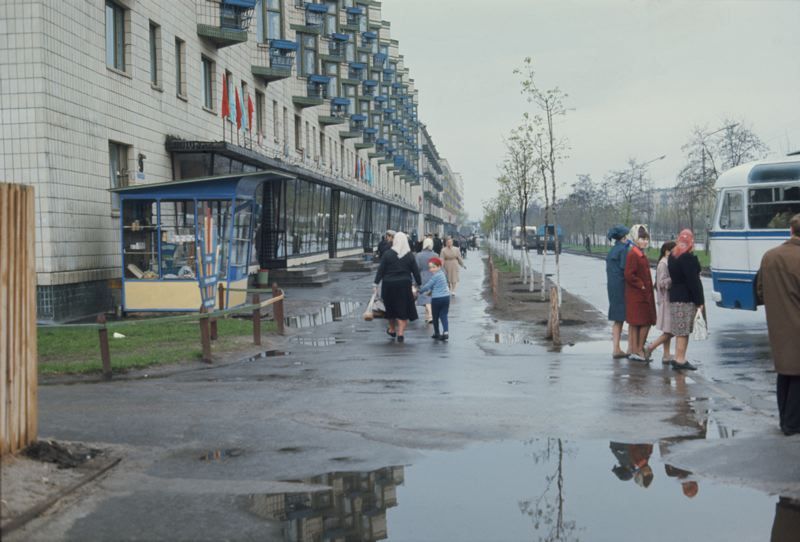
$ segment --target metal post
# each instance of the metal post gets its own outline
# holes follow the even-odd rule
[[[282,335],[285,334],[284,309],[284,304],[283,299],[273,304],[273,315],[276,325],[278,333]],[[277,297],[281,293],[276,282],[273,282],[272,287],[272,297]]]
[[[260,305],[253,309],[252,315],[253,329],[253,340],[255,345],[261,345],[261,320],[260,295],[256,292],[253,296],[253,304]]]
[[[97,323],[101,326],[98,330],[103,376],[105,380],[111,380],[112,376],[112,372],[110,358],[110,350],[108,338],[108,331],[106,325],[106,317],[104,313],[97,316]]]
[[[202,354],[202,360],[207,363],[211,363],[212,359],[210,337],[210,331],[209,318],[202,316],[207,314],[206,306],[201,306],[200,310],[201,316],[200,323]]]

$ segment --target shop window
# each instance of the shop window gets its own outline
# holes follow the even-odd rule
[[[161,277],[166,280],[185,279],[195,280],[197,258],[195,241],[196,231],[196,217],[194,201],[169,201],[161,202],[160,209],[160,261]]]
[[[158,254],[159,243],[158,204],[153,200],[126,200],[122,209],[123,219],[123,265],[126,279],[159,279]]]
[[[214,111],[214,86],[215,64],[209,57],[201,56],[202,68],[202,92],[203,106],[210,111]]]

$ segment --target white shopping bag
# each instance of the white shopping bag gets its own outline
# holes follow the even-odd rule
[[[693,341],[703,341],[708,339],[709,335],[707,324],[705,319],[703,316],[702,309],[698,309],[695,316],[693,329],[691,337]]]

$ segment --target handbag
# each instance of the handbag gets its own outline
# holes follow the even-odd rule
[[[385,306],[382,300],[378,298],[376,294],[373,294],[370,299],[368,303],[365,311],[362,316],[365,321],[370,321],[374,318],[383,318],[385,314]]]
[[[709,335],[707,324],[702,312],[702,309],[698,309],[695,316],[692,334],[691,336],[692,340],[697,341],[703,341],[708,339]]]

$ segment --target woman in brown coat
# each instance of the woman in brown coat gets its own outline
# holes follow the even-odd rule
[[[446,241],[446,246],[441,251],[441,258],[444,263],[444,269],[447,279],[451,295],[454,295],[459,281],[459,267],[466,268],[459,248],[454,247],[453,241],[452,237],[448,237]]]
[[[649,262],[645,252],[649,244],[649,235],[645,226],[636,224],[631,230],[630,238],[635,244],[628,253],[626,260],[625,273],[625,290],[626,320],[629,325],[629,341],[632,352],[628,359],[644,362],[648,361],[647,354],[645,350],[645,342],[651,326],[656,323],[657,318],[652,279]]]

